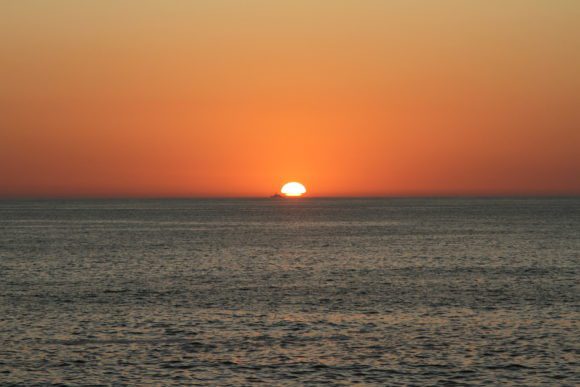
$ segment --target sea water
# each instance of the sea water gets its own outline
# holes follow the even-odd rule
[[[579,346],[580,198],[510,199],[392,199],[206,200],[152,200],[0,201],[0,384],[5,385],[293,385],[297,384],[374,385],[575,385],[579,384]]]

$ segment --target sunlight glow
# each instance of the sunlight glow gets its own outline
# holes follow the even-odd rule
[[[289,197],[297,197],[302,196],[305,192],[306,194],[306,188],[301,183],[295,182],[289,182],[284,185],[281,190],[282,194]]]

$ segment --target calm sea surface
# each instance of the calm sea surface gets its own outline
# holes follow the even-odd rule
[[[562,199],[368,199],[352,200],[308,199],[292,201],[256,200],[186,200],[0,201],[0,385],[90,384],[171,385],[337,384],[400,385],[579,385],[580,251],[580,198]]]

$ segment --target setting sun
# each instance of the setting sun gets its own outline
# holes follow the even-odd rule
[[[284,185],[281,190],[281,193],[289,197],[297,197],[302,196],[305,192],[306,194],[306,188],[301,183],[295,182],[289,182]]]

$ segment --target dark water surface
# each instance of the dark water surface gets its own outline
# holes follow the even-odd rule
[[[0,384],[35,384],[228,385],[330,384],[407,385],[579,385],[579,344],[580,198],[560,199],[316,199],[292,201],[248,200],[0,201]]]

